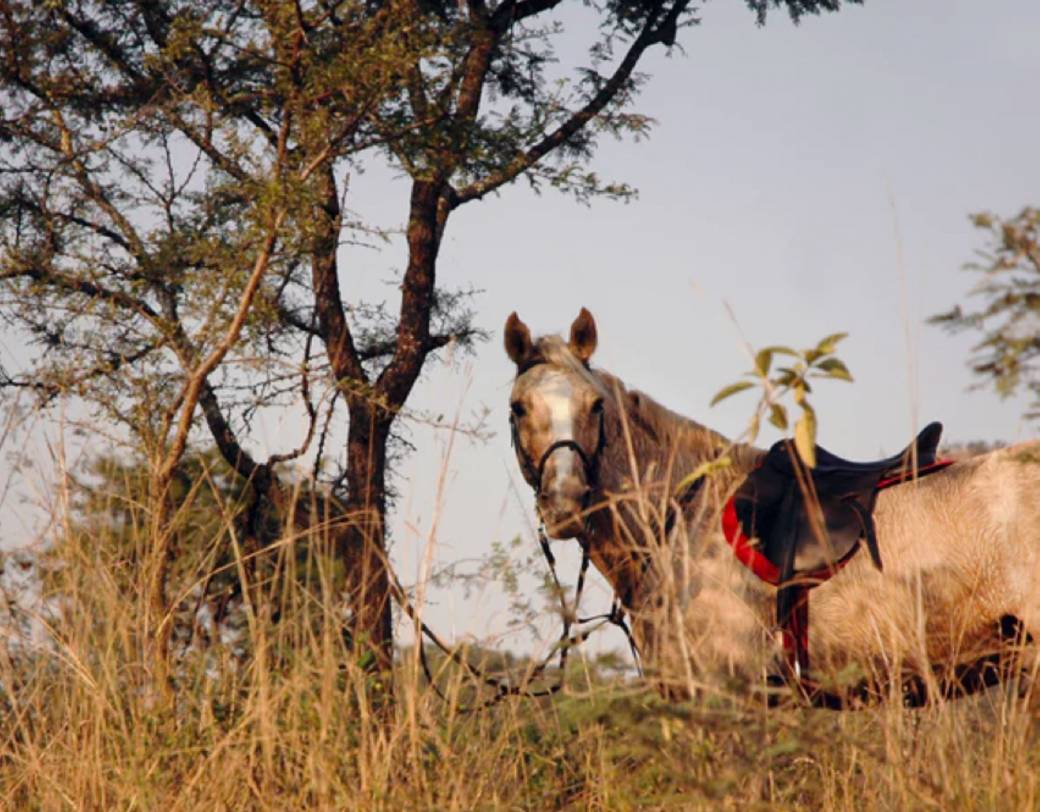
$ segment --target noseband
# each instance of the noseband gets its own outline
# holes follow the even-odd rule
[[[596,446],[591,455],[574,439],[565,439],[554,442],[544,451],[536,465],[519,442],[519,431],[516,416],[511,414],[509,419],[511,434],[511,442],[519,458],[521,466],[537,497],[542,496],[542,483],[545,467],[551,455],[561,449],[567,448],[577,453],[582,462],[586,483],[590,489],[594,489],[598,483],[599,460],[606,443],[604,411],[600,409],[599,416],[598,437]]]

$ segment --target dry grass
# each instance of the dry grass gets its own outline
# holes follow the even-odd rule
[[[47,627],[47,643],[34,651],[14,646],[0,660],[0,809],[332,809],[357,810],[586,809],[1035,809],[1039,804],[1040,731],[1033,713],[1012,689],[910,712],[891,705],[845,714],[798,708],[768,710],[755,700],[719,692],[677,705],[629,682],[603,678],[587,663],[573,663],[566,695],[543,701],[512,700],[475,714],[460,711],[474,691],[458,671],[445,668],[440,675],[449,697],[445,703],[425,684],[412,651],[402,650],[394,677],[396,700],[390,711],[372,708],[373,678],[355,663],[335,631],[339,609],[321,542],[277,545],[256,568],[234,561],[236,576],[249,581],[242,634],[252,656],[237,660],[232,647],[214,644],[181,659],[173,704],[157,699],[142,665],[141,602],[131,562],[148,544],[131,498],[123,501],[131,515],[118,534],[84,533],[68,522],[57,553],[65,566],[49,578],[48,589],[61,598],[61,608]],[[183,553],[177,579],[183,590],[204,578],[229,524],[217,536]]]

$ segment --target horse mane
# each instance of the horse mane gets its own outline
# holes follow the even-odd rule
[[[637,457],[659,457],[663,454],[676,454],[675,461],[681,469],[715,458],[724,450],[758,452],[750,447],[732,443],[722,435],[691,419],[679,414],[664,406],[642,391],[628,388],[621,379],[604,370],[591,368],[573,353],[567,343],[558,335],[547,335],[536,340],[532,357],[533,363],[546,363],[568,370],[581,378],[617,407],[618,419],[626,421]]]

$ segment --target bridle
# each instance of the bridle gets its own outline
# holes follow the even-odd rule
[[[573,438],[564,439],[553,442],[543,453],[536,464],[519,441],[518,416],[511,411],[509,418],[511,438],[511,444],[517,455],[526,479],[534,491],[537,500],[542,494],[541,488],[545,467],[552,454],[561,449],[568,448],[577,453],[582,462],[586,481],[589,491],[585,501],[598,484],[599,462],[600,456],[606,445],[607,440],[605,428],[605,411],[601,406],[598,412],[599,421],[597,443],[591,455]],[[536,358],[518,368],[517,378],[537,366],[548,363],[542,359]],[[588,506],[583,503],[583,510]]]
[[[543,452],[536,465],[519,441],[519,431],[516,414],[511,414],[509,419],[511,435],[511,443],[518,457],[526,478],[538,498],[542,495],[542,484],[545,467],[552,454],[561,449],[569,449],[577,453],[582,462],[586,483],[590,493],[597,487],[600,455],[606,446],[606,436],[604,411],[601,407],[598,413],[598,436],[595,448],[590,455],[574,438],[563,439],[554,442]]]
[[[583,465],[587,490],[582,502],[582,511],[585,515],[584,528],[586,533],[591,531],[592,512],[588,510],[593,492],[599,485],[599,461],[607,442],[605,419],[605,408],[598,408],[598,430],[596,446],[590,455],[574,438],[558,440],[547,447],[536,464],[519,441],[518,416],[511,412],[509,419],[511,442],[526,478],[535,495],[536,509],[542,493],[542,485],[545,467],[552,454],[561,449],[570,449],[577,454]],[[570,629],[572,624],[584,625],[601,619],[621,629],[628,641],[640,678],[643,673],[637,645],[625,618],[625,608],[621,598],[616,592],[609,612],[581,618],[577,614],[590,560],[589,544],[585,538],[579,537],[582,557],[572,610],[568,609],[562,586],[555,569],[555,558],[550,547],[544,523],[539,515],[538,540],[560,597],[563,622],[561,638],[560,667],[561,685],[571,638]],[[537,360],[519,368],[517,378],[533,367],[546,362]],[[579,635],[579,642],[585,639],[586,635]]]

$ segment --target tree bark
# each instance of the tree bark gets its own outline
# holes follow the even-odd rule
[[[424,362],[431,349],[430,323],[435,287],[435,275],[441,232],[438,223],[438,210],[441,206],[446,184],[428,180],[415,180],[412,188],[407,235],[409,254],[408,264],[401,286],[401,298],[396,347],[393,357],[376,382],[376,391],[385,397],[389,406],[396,411],[404,404],[421,371]]]
[[[390,593],[385,528],[386,500],[385,480],[387,443],[391,420],[369,399],[359,396],[351,403],[347,445],[347,494],[345,523],[336,534],[336,551],[347,569],[348,595],[351,612],[348,627],[355,651],[360,655],[371,654],[374,658],[372,665],[377,671],[390,672],[393,656]]]
[[[169,498],[170,476],[163,477],[154,469],[150,484],[149,500],[152,513],[149,537],[152,541],[152,547],[147,553],[144,563],[145,607],[144,630],[144,660],[151,675],[152,685],[157,697],[168,703],[172,698],[172,691],[169,656],[172,623],[169,616],[170,609],[167,592],[167,580],[173,552],[171,542],[172,533]]]

